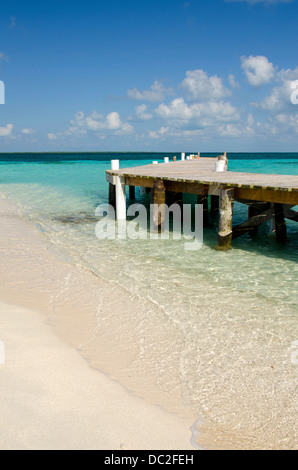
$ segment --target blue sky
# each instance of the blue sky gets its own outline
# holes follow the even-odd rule
[[[181,0],[111,0],[107,1],[45,0],[11,0],[1,5],[0,28],[0,79],[5,85],[5,104],[0,104],[0,151],[223,151],[298,151],[298,106],[295,102],[295,82],[298,78],[297,39],[298,0]]]

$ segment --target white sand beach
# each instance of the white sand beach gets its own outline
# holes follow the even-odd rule
[[[34,311],[21,307],[0,303],[0,336],[5,345],[6,363],[0,366],[1,385],[0,390],[1,410],[0,445],[1,449],[119,449],[191,449],[190,440],[191,434],[186,421],[159,408],[148,404],[143,400],[134,396],[103,374],[91,369],[73,348],[62,343],[45,324],[43,317]]]
[[[1,410],[0,449],[193,449],[191,442],[192,434],[190,428],[193,423],[192,418],[168,412],[131,393],[114,380],[97,370],[91,369],[75,349],[58,338],[49,324],[49,308],[54,290],[58,295],[66,276],[80,276],[81,272],[75,273],[76,268],[62,262],[51,256],[46,240],[33,226],[18,217],[16,210],[7,199],[1,199],[0,217],[1,221],[0,246],[1,259],[0,280],[0,338],[5,348],[5,364],[0,366],[0,390]],[[78,318],[78,330],[68,332],[66,311],[66,322],[61,328],[66,339],[83,333],[79,326],[84,317]],[[74,317],[79,312],[73,312]]]
[[[295,316],[288,316],[286,331],[281,317],[275,314],[276,323],[266,322],[268,342],[264,344],[263,329],[258,329],[259,309],[256,315],[250,316],[251,302],[246,307],[247,326],[239,332],[243,312],[224,326],[222,309],[215,310],[200,327],[204,333],[195,352],[183,338],[174,322],[168,320],[162,308],[144,297],[134,295],[113,281],[105,280],[71,259],[38,228],[35,221],[27,221],[17,207],[3,195],[0,199],[0,304],[0,338],[6,349],[6,364],[0,366],[1,411],[0,418],[2,422],[0,448],[53,449],[186,449],[293,449],[297,447],[295,422],[297,414],[296,396],[297,368],[290,360],[291,335],[295,339]],[[187,380],[192,380],[197,400],[205,412],[203,416],[189,404],[189,398],[181,380],[181,370],[189,361],[193,375],[187,374]],[[222,348],[230,334],[231,344],[226,357]],[[205,348],[208,357],[202,355],[201,347]],[[259,334],[251,338],[253,329]],[[204,306],[208,314],[207,300]]]

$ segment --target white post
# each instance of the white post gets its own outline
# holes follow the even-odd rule
[[[184,161],[185,161],[185,153],[181,153],[181,160]]]
[[[117,171],[118,169],[119,171],[119,160],[111,160],[111,170]]]
[[[125,178],[120,176],[116,176],[116,208],[117,220],[120,221],[126,220],[126,203],[125,182]]]
[[[226,171],[226,164],[224,160],[219,160],[221,161],[217,161],[216,164],[215,168],[215,172],[222,172]]]
[[[164,163],[169,163],[169,157],[164,157]]]

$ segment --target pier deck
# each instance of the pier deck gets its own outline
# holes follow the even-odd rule
[[[216,158],[197,158],[192,160],[178,161],[168,163],[152,164],[116,170],[106,170],[106,178],[112,190],[121,181],[122,189],[127,185],[131,187],[136,186],[153,189],[153,195],[152,202],[154,203],[154,192],[159,205],[165,200],[164,192],[197,194],[200,202],[205,204],[205,211],[208,211],[208,196],[219,197],[218,204],[220,211],[219,246],[230,247],[231,240],[240,234],[250,231],[255,233],[259,225],[273,218],[275,219],[275,230],[279,239],[285,238],[285,226],[284,217],[298,221],[298,214],[290,208],[298,204],[298,177],[289,175],[259,174],[226,171],[222,172],[215,172]],[[232,227],[232,220],[226,220],[232,217],[233,205],[235,199],[249,206],[249,220],[237,227]]]

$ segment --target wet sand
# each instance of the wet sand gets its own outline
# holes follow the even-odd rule
[[[15,207],[3,197],[0,201],[0,216],[1,222],[0,245],[1,266],[0,271],[0,340],[5,348],[5,364],[0,365],[0,390],[1,410],[0,449],[151,449],[166,450],[193,449],[191,442],[194,438],[191,430],[195,417],[172,398],[171,411],[154,404],[155,396],[150,402],[146,380],[138,382],[144,393],[134,394],[115,380],[113,372],[119,366],[120,356],[107,351],[98,363],[106,363],[106,371],[92,369],[73,346],[90,341],[90,332],[95,332],[97,325],[96,312],[92,315],[93,299],[82,298],[75,311],[71,306],[58,305],[57,300],[70,280],[81,286],[82,293],[85,282],[96,295],[108,295],[108,284],[83,269],[58,260],[51,252],[51,246],[46,239],[34,226],[20,218]],[[127,354],[121,359],[125,362],[133,359],[135,345],[127,344]],[[127,377],[127,383],[136,381],[138,377]]]

